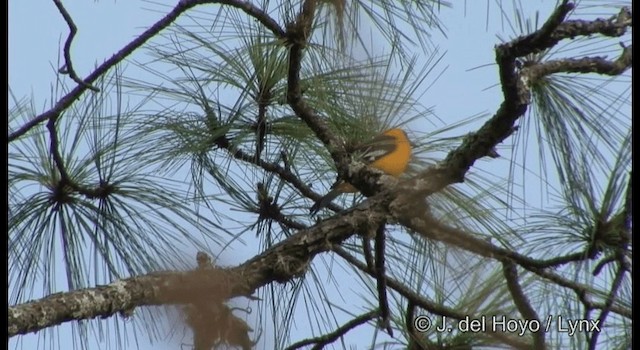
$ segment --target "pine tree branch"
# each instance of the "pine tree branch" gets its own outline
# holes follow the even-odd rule
[[[354,217],[329,220],[307,230],[303,230],[238,266],[224,269],[199,270],[184,272],[159,272],[118,281],[106,286],[55,294],[38,300],[10,307],[9,312],[9,336],[24,334],[73,320],[79,320],[110,316],[119,312],[126,312],[139,306],[183,304],[192,303],[199,298],[210,298],[224,300],[237,296],[251,296],[257,288],[275,282],[284,283],[305,273],[312,258],[319,253],[325,252],[354,234],[353,226],[368,225],[377,216],[360,210]]]
[[[531,95],[529,87],[530,81],[523,71],[518,70],[517,58],[551,48],[563,39],[584,35],[600,34],[614,36],[619,36],[625,33],[627,28],[631,26],[631,9],[623,8],[618,15],[606,20],[599,19],[591,21],[563,21],[574,5],[564,1],[554,12],[539,30],[529,35],[498,45],[495,50],[504,100],[494,115],[477,131],[468,135],[459,147],[449,153],[445,159],[434,167],[427,169],[412,181],[405,184],[414,194],[406,200],[417,202],[451,184],[464,181],[465,174],[479,158],[491,155],[494,148],[513,133],[517,128],[516,121],[524,115],[531,101]],[[631,57],[630,49],[626,49],[616,62],[597,62],[598,72],[623,72]],[[582,65],[591,64],[590,72],[595,71],[592,60],[582,62]]]
[[[366,208],[356,207],[348,212],[323,221],[321,225],[302,230],[242,264],[235,267],[203,271],[173,272],[159,272],[118,281],[106,286],[55,294],[36,301],[9,307],[9,336],[31,332],[73,320],[107,317],[119,312],[125,312],[139,306],[193,303],[197,298],[211,298],[223,300],[239,296],[250,296],[258,288],[274,282],[284,283],[304,274],[314,256],[322,252],[332,251],[341,252],[338,244],[375,222],[379,222],[387,217],[384,213],[377,212],[374,206]],[[387,285],[406,297],[414,298],[416,305],[435,313],[461,319],[465,315],[425,301],[393,279],[387,277]],[[567,280],[543,269],[527,266],[528,260],[518,261],[516,254],[507,254],[505,258],[513,259],[525,268],[559,285],[571,288],[581,295],[587,295],[591,288]],[[357,261],[348,261],[364,271],[374,274],[375,269]],[[611,306],[611,311],[631,318],[630,311]],[[373,203],[381,200],[375,195]]]
[[[591,294],[592,288],[585,285],[568,280],[552,272],[548,271],[548,268],[558,266],[553,264],[559,262],[563,263],[574,261],[576,257],[582,257],[581,261],[586,258],[588,254],[582,253],[572,254],[566,257],[554,258],[547,260],[540,260],[531,258],[510,250],[495,246],[490,243],[478,238],[472,234],[456,228],[448,226],[432,218],[426,219],[424,214],[411,221],[400,222],[410,230],[430,240],[440,241],[449,245],[457,247],[475,254],[502,262],[507,261],[512,261],[516,263],[520,266],[550,281],[563,287],[571,289],[579,295],[584,295]],[[631,317],[631,311],[612,306],[612,310],[618,314],[627,317]],[[592,302],[592,306],[599,308],[606,307]]]
[[[279,25],[277,21],[262,9],[258,7],[248,0],[182,0],[180,1],[191,7],[206,4],[216,4],[227,5],[242,10],[243,12],[257,20],[274,34],[277,39],[286,39],[286,31]]]
[[[591,338],[589,341],[589,350],[595,350],[597,347],[597,342],[605,321],[611,310],[614,302],[616,298],[617,293],[621,285],[627,270],[623,264],[621,264],[617,271],[608,296],[598,318],[597,323],[598,327],[595,327],[598,329],[592,329]]]
[[[555,40],[572,39],[578,36],[589,36],[597,34],[609,37],[619,37],[623,35],[627,32],[628,28],[632,27],[632,10],[628,7],[622,7],[619,13],[607,19],[585,20],[568,20],[559,25],[551,35]]]
[[[129,313],[137,307],[145,305],[186,304],[203,297],[223,301],[229,297],[229,291],[225,283],[225,273],[220,270],[213,270],[203,271],[198,270],[189,272],[166,272],[134,277],[114,282],[108,285],[88,289],[84,289],[53,294],[38,300],[32,301],[8,308],[8,333],[9,337],[19,334],[25,334],[73,320],[82,320],[100,317],[105,318],[118,313]]]
[[[466,234],[448,235],[460,232],[442,225],[434,227],[432,220],[424,219],[428,209],[424,203],[425,197],[453,183],[463,181],[465,175],[475,161],[490,154],[494,147],[512,134],[515,129],[515,122],[525,113],[530,101],[530,94],[522,72],[516,68],[516,58],[554,46],[560,39],[588,33],[620,34],[620,23],[630,27],[631,21],[624,11],[613,21],[569,21],[562,23],[570,5],[565,1],[541,29],[531,37],[518,39],[496,47],[496,58],[499,67],[504,99],[496,114],[476,132],[468,136],[460,146],[449,154],[444,161],[399,187],[394,179],[388,181],[387,190],[369,199],[367,207],[358,207],[291,236],[265,252],[236,267],[203,271],[175,272],[162,272],[118,281],[106,286],[55,294],[42,299],[9,308],[8,327],[9,336],[31,332],[68,321],[108,316],[146,305],[187,304],[200,297],[227,299],[234,296],[251,295],[257,288],[273,282],[285,282],[302,275],[315,255],[332,250],[339,252],[341,248],[336,246],[372,222],[381,222],[392,217],[427,238],[448,243],[474,253],[501,261],[511,260],[523,267],[561,286],[573,289],[583,301],[591,288],[567,280],[547,270],[545,263],[495,246]],[[288,102],[296,113],[330,149],[336,163],[343,167],[341,148],[319,116],[306,105],[300,91],[300,69],[304,46],[308,37],[309,9],[303,11],[297,22],[287,28],[286,37],[290,41]],[[256,9],[247,1],[209,1],[183,0],[170,13],[91,73],[84,82],[90,84],[151,37],[170,24],[189,7],[205,3],[223,3],[238,7],[249,13]],[[55,121],[88,87],[79,85],[66,95],[50,110],[37,117],[9,136],[10,142],[45,120],[50,120],[55,130]],[[387,285],[428,311],[445,315],[457,315],[458,320],[466,316],[424,300],[393,279],[387,279]],[[617,307],[607,299],[606,305],[591,303],[588,307],[600,307],[630,318],[631,311]],[[358,261],[345,259],[367,273],[373,269]],[[510,345],[525,347],[529,345],[509,338]],[[257,13],[253,16],[269,23],[269,18]],[[314,0],[306,0],[305,5],[311,7]],[[580,258],[573,254],[572,259]]]
[[[326,122],[317,114],[310,107],[302,97],[302,90],[300,82],[300,74],[304,50],[307,45],[311,32],[311,28],[314,19],[317,0],[305,0],[301,11],[296,18],[295,22],[288,24],[287,29],[287,38],[290,45],[289,52],[289,58],[287,85],[287,102],[298,117],[306,123],[309,128],[313,131],[320,141],[324,143],[327,147],[331,156],[338,166],[339,173],[348,161],[344,147],[345,146],[340,144],[329,128]]]
[[[530,320],[528,321],[534,320],[540,324],[541,324],[540,319],[538,315],[528,299],[518,281],[518,273],[515,264],[509,261],[503,261],[503,272],[507,283],[507,287],[523,319]],[[533,348],[543,350],[547,349],[545,341],[544,332],[540,329],[533,333]]]
[[[478,315],[471,315],[467,312],[460,310],[452,309],[442,305],[432,302],[428,300],[400,282],[388,276],[386,278],[388,286],[407,299],[413,305],[418,306],[432,314],[437,315],[445,316],[453,319],[460,320],[467,318],[475,319],[479,319]],[[374,267],[370,267],[358,260],[341,247],[337,246],[332,250],[350,264],[376,279],[376,271]],[[500,332],[492,332],[487,332],[496,339],[517,349],[530,349],[531,345],[508,336],[504,333]],[[497,328],[492,326],[491,320],[488,320],[487,330],[492,330]],[[406,321],[411,323],[411,320]]]
[[[603,57],[568,58],[564,59],[548,61],[530,66],[522,69],[522,75],[526,77],[532,82],[534,82],[545,76],[557,73],[595,73],[605,75],[620,75],[632,67],[632,45],[624,48],[622,54],[615,61],[610,61]]]
[[[77,27],[74,22],[71,16],[63,5],[60,0],[53,0],[54,3],[67,24],[69,28],[69,35],[68,35],[64,45],[63,52],[65,63],[64,67],[59,70],[60,73],[67,74],[78,84],[82,86],[95,92],[100,91],[97,88],[87,83],[80,78],[74,70],[70,51],[72,42],[74,38],[77,33]]]
[[[546,279],[560,286],[573,290],[586,309],[594,310],[597,309],[603,309],[607,307],[604,303],[600,303],[589,300],[589,296],[593,296],[593,287],[566,279],[553,272],[543,269],[537,269],[533,268],[529,270]],[[610,308],[611,311],[621,316],[632,319],[632,310],[613,305]]]
[[[386,222],[384,222],[379,225],[375,231],[375,242],[374,246],[375,250],[375,259],[376,285],[378,293],[379,306],[381,321],[381,327],[386,329],[389,335],[393,338],[393,332],[390,323],[390,314],[391,314],[388,302],[385,261],[385,248],[386,238],[385,234],[386,226]]]
[[[257,183],[258,201],[258,208],[256,212],[259,216],[257,220],[260,222],[264,220],[273,220],[288,228],[299,230],[306,229],[308,226],[302,223],[289,218],[283,213],[280,207],[277,203],[277,200],[267,194],[263,183]]]
[[[260,158],[257,158],[246,152],[241,149],[235,148],[233,147],[232,142],[226,135],[222,135],[214,141],[216,146],[227,151],[229,155],[238,160],[257,166],[270,173],[276,174],[281,179],[294,187],[303,195],[316,201],[323,197],[322,195],[315,192],[307,185],[302,181],[291,171],[286,162],[284,167],[276,163],[266,161]],[[291,227],[294,228],[299,229],[299,227]]]
[[[285,349],[289,350],[293,350],[305,347],[305,346],[315,344],[312,349],[321,349],[325,346],[334,342],[345,335],[351,330],[365,323],[370,321],[379,316],[379,310],[374,310],[356,317],[341,326],[334,331],[315,338],[305,339],[295,343]]]
[[[110,69],[119,63],[153,37],[161,31],[173,23],[177,18],[190,9],[195,6],[205,4],[214,4],[218,3],[238,8],[253,17],[257,19],[273,32],[277,38],[285,38],[284,30],[278,25],[276,21],[263,11],[253,5],[249,1],[235,0],[181,0],[170,12],[108,59],[100,65],[83,80],[84,84],[80,84],[75,87],[68,93],[57,101],[54,107],[35,117],[13,132],[8,135],[8,144],[23,135],[33,128],[46,120],[59,118],[63,111],[70,107],[89,87],[93,83]]]

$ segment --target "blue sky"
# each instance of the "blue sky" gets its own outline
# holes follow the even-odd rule
[[[492,114],[497,108],[501,100],[493,47],[501,41],[496,37],[513,38],[513,32],[499,10],[497,3],[502,1],[472,1],[457,2],[460,6],[450,9],[442,7],[440,18],[446,29],[446,37],[435,31],[432,40],[446,56],[436,68],[442,75],[423,96],[419,102],[426,106],[432,106],[438,118],[446,123],[458,121],[480,113]],[[56,79],[55,71],[59,66],[60,49],[67,35],[67,26],[50,0],[9,0],[9,86],[15,96],[31,98],[38,111],[46,109],[51,103],[50,90]],[[101,63],[162,16],[167,7],[144,1],[68,1],[64,3],[79,29],[71,50],[76,72],[81,76],[86,76],[94,66]],[[73,345],[71,326],[62,325],[57,336],[30,335],[12,339],[9,345],[25,348],[50,348],[53,340],[54,348],[68,348]],[[245,246],[237,246],[223,258],[230,264],[241,262],[257,252],[250,242]],[[487,165],[484,161],[479,165],[503,176],[508,173],[510,152],[506,150],[502,153],[506,158]],[[540,18],[546,18],[556,1],[525,2],[529,11],[524,12],[533,15],[534,10],[540,10]],[[157,348],[158,344],[149,344],[143,332],[139,333],[136,341],[130,328],[126,334],[133,341],[124,347],[130,348],[137,344],[142,349]],[[357,330],[348,343],[365,349],[370,332]],[[528,200],[537,203],[547,202],[544,193],[539,188],[526,191]],[[427,123],[412,125],[413,131],[417,133],[429,131],[432,126]],[[174,337],[167,346],[162,348],[174,348],[181,342],[180,337]],[[144,51],[138,51],[129,58],[144,60]],[[135,75],[135,66],[129,65],[125,74]],[[97,348],[115,344],[107,338]],[[470,131],[486,119],[468,125]],[[108,334],[113,338],[117,333],[111,328]],[[215,11],[216,6],[206,6],[207,11]],[[341,276],[334,271],[334,277],[338,280]],[[504,145],[513,144],[508,139]],[[538,167],[534,162],[528,166]],[[362,343],[356,339],[366,339]]]

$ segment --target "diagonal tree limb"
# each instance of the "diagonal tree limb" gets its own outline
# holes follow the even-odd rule
[[[623,35],[627,32],[628,28],[632,27],[632,10],[628,7],[622,7],[619,13],[607,19],[585,20],[568,20],[559,25],[557,29],[550,35],[557,40],[570,39],[579,36],[588,36],[598,34],[609,37],[619,37]]]
[[[315,344],[312,349],[321,349],[325,346],[334,342],[345,335],[351,330],[378,317],[380,313],[379,310],[374,310],[354,318],[330,333],[317,337],[299,341],[286,348],[288,350],[295,350],[310,345]]]
[[[259,288],[273,282],[284,283],[304,274],[312,258],[319,253],[329,251],[336,244],[340,243],[354,234],[353,225],[365,227],[377,215],[365,212],[358,212],[356,217],[345,220],[329,220],[320,225],[301,231],[242,264],[232,268],[182,272],[177,271],[159,272],[118,281],[106,286],[54,294],[38,300],[10,307],[8,321],[8,335],[24,334],[73,320],[89,319],[99,317],[107,317],[124,310],[130,310],[138,306],[180,304],[191,303],[198,298],[227,299],[236,296],[250,296]]]
[[[584,253],[573,254],[566,257],[544,260],[533,259],[513,251],[494,246],[490,243],[478,238],[471,234],[456,228],[450,227],[433,219],[425,219],[424,215],[408,222],[401,222],[404,226],[427,239],[438,241],[451,245],[481,256],[502,262],[507,261],[512,261],[516,263],[520,266],[560,286],[571,289],[579,295],[584,295],[591,294],[592,288],[582,284],[568,280],[552,272],[548,271],[548,267],[554,267],[557,262],[563,262],[575,261],[574,258],[583,258],[587,255]],[[612,306],[612,310],[618,314],[627,317],[631,317],[631,311]],[[593,308],[603,308],[603,305],[592,303]]]
[[[594,350],[597,348],[598,338],[601,332],[605,320],[611,311],[611,309],[615,300],[618,290],[622,284],[627,269],[621,264],[618,269],[615,276],[613,283],[612,283],[610,292],[605,302],[605,306],[600,312],[598,319],[598,327],[601,329],[596,329],[592,330],[591,337],[589,341],[589,350]]]
[[[415,195],[410,199],[417,201],[440,190],[453,183],[464,181],[464,175],[477,160],[491,154],[491,150],[514,132],[516,128],[515,122],[524,115],[531,101],[531,97],[527,77],[517,69],[516,59],[520,57],[550,48],[562,39],[583,35],[588,35],[600,33],[622,35],[631,23],[631,11],[624,7],[619,15],[607,20],[561,22],[574,6],[565,1],[553,13],[540,30],[497,46],[495,50],[504,100],[494,115],[477,131],[467,136],[458,148],[450,152],[444,160],[435,166],[422,172],[409,185]],[[625,62],[630,56],[626,50],[620,58]]]
[[[403,217],[399,218],[400,223],[422,237],[428,239],[445,243],[449,245],[457,247],[483,257],[493,259],[500,261],[505,260],[512,260],[522,266],[526,266],[537,269],[544,269],[550,267],[554,267],[574,261],[584,260],[587,256],[586,252],[573,253],[569,255],[545,260],[536,259],[526,256],[514,251],[496,246],[486,240],[476,237],[476,235],[440,222],[436,219],[425,215],[423,210],[422,216],[417,216],[416,212],[411,213],[412,219],[407,220]],[[397,208],[392,205],[392,214],[401,209]]]
[[[169,13],[100,65],[83,80],[87,85],[79,85],[74,88],[64,96],[59,99],[52,108],[32,119],[16,130],[8,135],[8,144],[23,135],[34,127],[51,118],[56,119],[89,88],[86,87],[93,83],[110,69],[123,60],[133,52],[139,48],[151,38],[170,25],[181,15],[188,10],[195,6],[203,4],[214,4],[219,3],[240,9],[249,15],[257,19],[264,25],[272,31],[277,38],[285,38],[284,30],[278,25],[276,21],[263,11],[247,1],[237,0],[181,0]]]

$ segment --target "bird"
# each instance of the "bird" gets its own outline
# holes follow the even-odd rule
[[[391,176],[397,177],[405,172],[411,159],[412,148],[406,132],[400,128],[393,128],[383,132],[372,139],[355,147],[352,152],[353,157],[361,160],[368,165],[374,168],[378,169]],[[353,193],[358,191],[354,186],[343,180],[338,179],[332,186],[330,191],[313,205],[310,209],[310,214],[315,215],[321,208],[325,207],[335,198],[343,193]]]

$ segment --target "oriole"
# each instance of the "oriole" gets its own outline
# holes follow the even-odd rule
[[[369,165],[382,171],[389,175],[397,177],[405,172],[411,158],[411,144],[405,132],[402,129],[396,128],[385,131],[368,142],[358,145],[353,151],[353,156]],[[343,193],[354,193],[358,190],[352,185],[342,180],[338,180],[332,187],[330,191],[312,206],[310,210],[312,216],[322,208],[328,205],[334,198]]]

